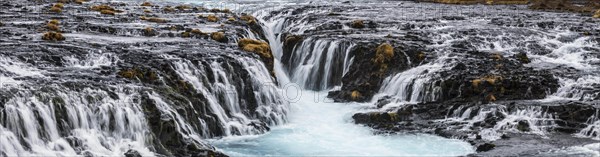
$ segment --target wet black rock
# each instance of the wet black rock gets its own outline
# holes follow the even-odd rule
[[[143,157],[135,150],[131,150],[132,149],[128,150],[125,154],[124,152],[125,157]]]
[[[482,144],[478,146],[477,147],[476,151],[478,152],[482,152],[489,151],[495,148],[496,146],[493,144],[487,143],[483,143],[485,144]]]

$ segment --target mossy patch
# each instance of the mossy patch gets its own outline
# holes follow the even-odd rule
[[[474,88],[478,88],[483,82],[485,82],[493,86],[497,84],[495,83],[502,81],[502,77],[501,76],[493,75],[489,75],[476,79],[472,80],[472,85]]]
[[[417,59],[420,61],[424,60],[427,56],[425,52],[418,52],[417,55]]]
[[[490,59],[491,58],[495,60],[500,60],[504,57],[499,53],[494,53],[490,55]]]
[[[63,3],[57,3],[53,5],[49,10],[51,12],[57,13],[61,13],[64,6]]]
[[[359,100],[362,96],[360,92],[356,90],[352,91],[350,96],[352,100],[357,101],[355,100]]]
[[[227,42],[227,38],[226,38],[224,33],[222,32],[215,32],[211,33],[211,38],[216,41],[221,42]]]
[[[105,4],[101,4],[101,5],[92,6],[91,9],[91,10],[99,12],[102,14],[110,15],[114,15],[118,13],[122,13],[124,11],[118,10],[110,6]]]
[[[199,35],[203,35],[204,33],[198,29],[192,29],[190,32],[193,34]]]
[[[252,25],[256,24],[256,20],[255,17],[254,17],[250,15],[245,14],[241,16],[240,15],[240,20],[246,21],[248,25]]]
[[[150,70],[142,70],[138,68],[133,68],[129,69],[123,69],[117,73],[120,77],[128,79],[139,79],[145,81],[154,81],[158,79],[158,75],[154,72]]]
[[[153,4],[149,2],[144,2],[139,6],[143,6],[152,7],[153,5]]]
[[[272,58],[272,53],[269,45],[267,42],[256,40],[245,38],[239,40],[237,45],[245,51],[253,52],[257,54],[259,54],[259,56],[266,58]]]
[[[391,44],[387,43],[382,43],[384,44],[379,45],[376,50],[376,54],[372,61],[377,64],[379,65],[383,65],[384,64],[388,61],[392,59],[393,56],[394,58],[394,49]]]
[[[169,6],[167,6],[163,8],[163,11],[166,12],[173,12],[177,11],[173,8]]]
[[[230,9],[224,8],[226,9],[222,9],[214,8],[210,10],[210,12],[217,13],[231,13]]]
[[[228,21],[233,22],[237,20],[233,17],[229,17],[228,20]]]
[[[600,18],[600,9],[598,9],[595,13],[593,17],[596,18]]]
[[[220,19],[215,15],[208,15],[207,17],[207,21],[212,22],[216,22]]]
[[[48,30],[55,31],[60,31],[60,27],[58,25],[50,23],[49,22],[46,26]]]
[[[74,2],[77,4],[82,4],[88,2],[88,0],[75,0]]]
[[[52,6],[55,7],[63,9],[64,8],[64,4],[62,3],[57,3]]]
[[[181,37],[186,38],[187,38],[191,37],[191,33],[189,32],[182,32],[181,35]]]
[[[192,8],[191,6],[187,5],[181,5],[174,7],[179,10],[188,10]]]
[[[272,52],[268,43],[263,41],[245,38],[243,38],[238,41],[238,45],[241,49],[245,51],[252,52],[259,55],[261,59],[268,69],[274,78],[275,74],[273,70],[274,63],[274,59],[272,53]]]
[[[46,32],[42,37],[43,40],[52,41],[61,41],[65,40],[65,38],[61,33],[57,32]]]
[[[352,28],[356,28],[360,29],[361,28],[365,28],[365,25],[363,20],[355,20],[351,22],[350,25]]]

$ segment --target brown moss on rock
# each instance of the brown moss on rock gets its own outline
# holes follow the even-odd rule
[[[88,2],[88,0],[75,0],[74,2],[77,4],[82,4],[86,2]]]
[[[124,11],[118,10],[110,6],[105,4],[101,4],[101,5],[92,6],[91,9],[91,10],[99,12],[102,14],[111,15],[115,15],[117,13],[121,13]]]
[[[208,15],[207,17],[207,21],[212,22],[216,22],[220,19],[215,15]]]
[[[229,17],[228,20],[229,22],[233,22],[237,20],[233,17]]]
[[[356,28],[360,29],[361,28],[365,28],[365,25],[363,20],[355,20],[351,22],[350,25],[352,28]]]
[[[245,22],[249,25],[253,25],[256,24],[256,18],[250,15],[244,14],[241,17],[240,15],[240,20],[245,21],[247,21]]]
[[[210,12],[217,13],[231,13],[230,9],[225,8],[223,9],[214,8],[210,10]]]
[[[158,35],[158,33],[154,28],[150,27],[147,27],[143,29],[143,35],[146,36],[154,36]]]
[[[65,38],[61,33],[57,32],[46,32],[42,37],[43,40],[52,41],[61,41],[65,40]]]
[[[226,35],[222,32],[215,32],[211,33],[211,38],[216,41],[221,42],[226,42],[229,40],[224,36]]]
[[[362,96],[359,91],[355,90],[353,91],[352,91],[350,96],[352,100],[357,101],[355,100],[359,100]]]
[[[376,50],[376,54],[374,58],[371,60],[376,64],[380,65],[385,65],[387,61],[389,61],[394,55],[394,49],[391,44],[387,43],[382,43],[384,44],[379,45]]]
[[[129,69],[123,69],[117,73],[117,75],[123,78],[134,80],[132,79],[138,79],[145,82],[154,81],[159,79],[158,75],[154,71],[150,70],[144,70],[137,68],[133,68]]]
[[[48,23],[46,26],[47,29],[53,31],[60,31],[60,27],[57,25],[52,23]]]
[[[190,32],[193,34],[199,35],[203,35],[204,33],[198,29],[192,29]]]
[[[179,5],[175,7],[176,9],[181,10],[188,10],[192,8],[191,6],[187,5]]]
[[[600,18],[600,9],[598,9],[595,13],[593,17],[596,18]]]
[[[62,3],[57,3],[52,6],[55,7],[63,9],[64,8],[64,4]]]
[[[151,7],[154,5],[152,3],[148,2],[144,2],[139,6],[146,6]]]
[[[113,11],[109,10],[101,10],[100,13],[103,14],[110,15],[114,15],[117,14]]]
[[[61,13],[62,12],[62,8],[57,7],[53,6],[49,9],[50,12]]]
[[[274,74],[273,68],[274,64],[274,60],[270,46],[268,43],[263,41],[245,38],[243,38],[238,41],[238,45],[241,49],[245,51],[252,52],[259,55],[261,59],[271,73],[272,76],[276,76]]]
[[[169,6],[167,6],[163,8],[163,11],[166,12],[173,12],[177,11],[173,8]]]
[[[187,38],[191,37],[191,33],[189,32],[182,32],[181,35],[181,37],[186,38]]]

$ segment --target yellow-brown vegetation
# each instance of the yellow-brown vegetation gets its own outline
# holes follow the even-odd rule
[[[350,26],[353,28],[365,28],[365,26],[363,20],[355,20],[351,22]]]
[[[146,6],[150,7],[154,5],[153,4],[149,2],[144,2],[139,6]]]
[[[352,100],[357,100],[361,98],[362,96],[360,92],[355,90],[351,92],[351,96],[350,94]]]
[[[256,40],[244,38],[238,41],[238,46],[244,50],[245,51],[253,52],[264,58],[268,59],[272,59],[272,53],[269,45],[267,42]]]
[[[226,35],[222,32],[215,32],[211,33],[211,38],[216,41],[223,42],[224,42],[228,39],[224,36]]]
[[[384,44],[379,45],[376,50],[376,54],[372,61],[377,64],[379,65],[383,65],[388,61],[394,56],[394,49],[391,44],[386,43],[382,43]]]
[[[65,40],[65,38],[61,33],[57,32],[46,32],[42,37],[43,40],[52,41],[60,41]]]
[[[207,17],[207,21],[212,22],[217,22],[219,20],[217,16],[215,15],[208,15]]]

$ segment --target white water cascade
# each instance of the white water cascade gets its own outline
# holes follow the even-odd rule
[[[304,30],[301,25],[289,24],[284,15],[279,15],[263,22],[276,60],[276,73],[287,99],[292,106],[289,116],[289,123],[275,127],[269,132],[263,135],[239,136],[232,136],[214,140],[210,142],[227,154],[235,156],[276,156],[289,155],[312,156],[318,155],[355,156],[389,156],[404,155],[411,156],[466,155],[474,152],[471,145],[460,140],[440,138],[436,136],[420,134],[400,135],[373,135],[373,130],[365,126],[353,124],[351,117],[354,113],[362,111],[363,106],[370,104],[349,103],[335,103],[327,97],[326,89],[341,85],[340,79],[347,70],[352,61],[348,53],[354,44],[328,39],[307,38],[295,48],[287,61],[281,60],[283,55],[281,35],[282,29]],[[266,12],[258,12],[257,17],[261,17]],[[283,61],[290,65],[282,65]],[[313,90],[325,90],[325,91],[311,91]]]

